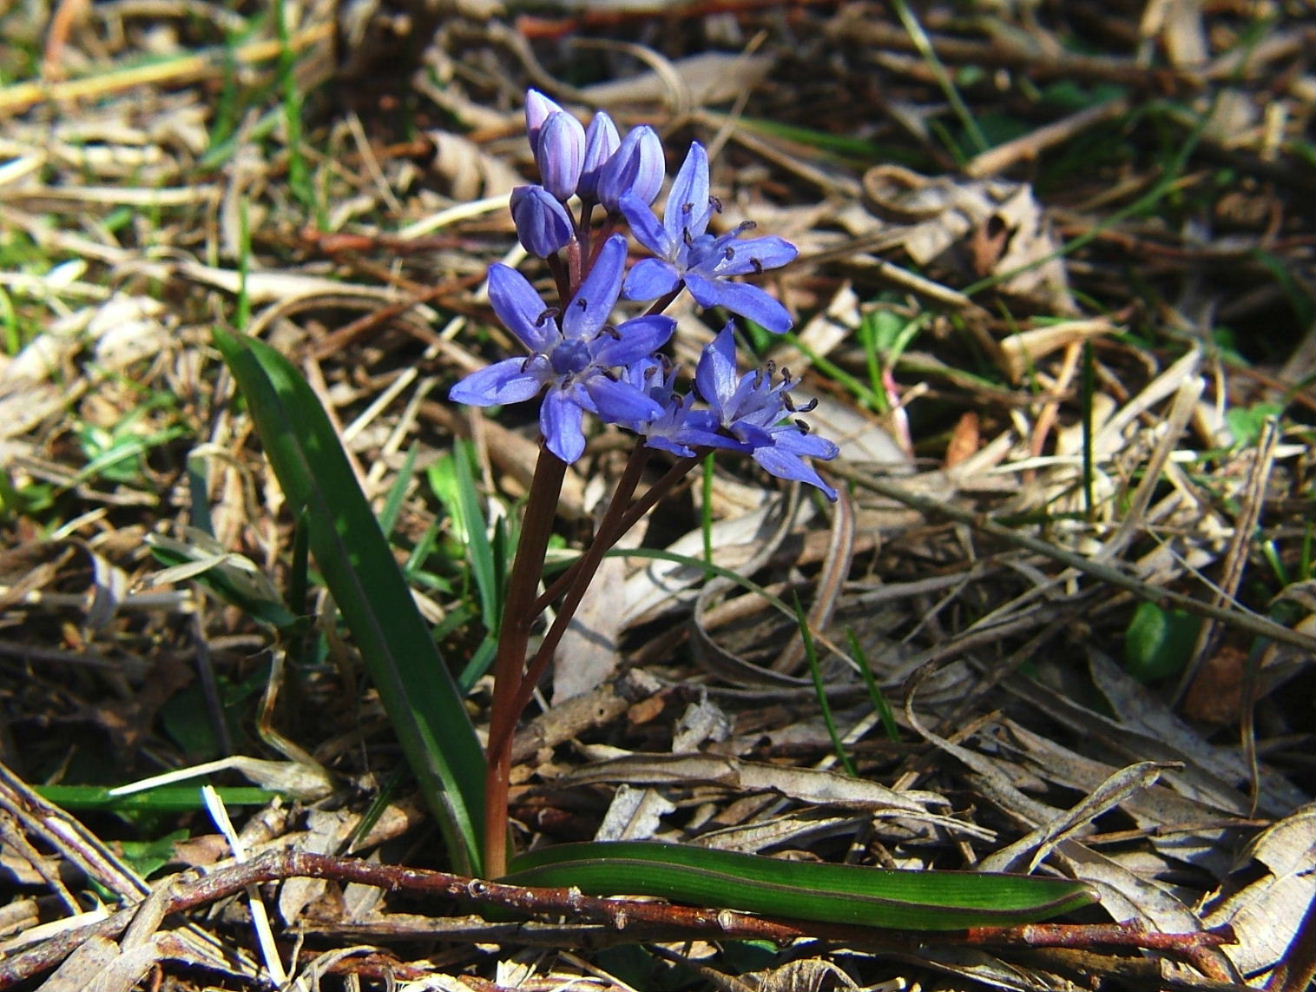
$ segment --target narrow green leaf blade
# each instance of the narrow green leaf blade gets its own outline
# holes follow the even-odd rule
[[[268,457],[291,505],[306,508],[311,528],[311,546],[322,573],[349,627],[423,793],[437,817],[458,870],[480,873],[485,759],[461,695],[413,601],[409,588],[317,397],[290,361],[261,341],[215,331],[215,342],[246,397]]]
[[[1096,895],[1083,884],[1062,879],[995,873],[896,870],[787,860],[690,846],[644,842],[610,842],[562,845],[531,852],[515,859],[504,882],[535,887],[573,886],[592,895],[654,895],[678,902],[816,922],[918,930],[954,930],[977,926],[1015,925],[1045,919],[1096,902]]]

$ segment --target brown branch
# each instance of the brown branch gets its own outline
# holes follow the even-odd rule
[[[776,920],[733,911],[682,906],[659,902],[589,896],[573,888],[526,888],[437,871],[376,864],[360,860],[301,852],[275,851],[206,875],[179,874],[164,881],[164,915],[195,909],[246,890],[246,886],[298,877],[320,878],[428,896],[491,917],[566,919],[627,934],[632,941],[694,939],[767,939],[782,945],[802,939],[820,939],[857,948],[915,954],[930,939],[927,933]],[[1193,934],[1162,934],[1123,924],[1045,925],[971,929],[934,935],[937,942],[985,946],[1030,947],[1141,948],[1175,955],[1197,964],[1208,950],[1234,938],[1227,928]],[[36,947],[0,961],[0,991],[53,968],[81,944],[94,937],[118,938],[134,920],[136,905],[103,920],[63,932]],[[522,924],[510,923],[498,935],[508,943],[518,943]],[[480,939],[489,940],[488,929],[482,929]]]

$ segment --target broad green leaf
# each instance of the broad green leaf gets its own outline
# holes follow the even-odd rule
[[[348,626],[427,802],[437,817],[457,869],[476,874],[481,871],[480,844],[485,763],[483,753],[459,691],[415,605],[400,568],[360,488],[336,434],[319,400],[290,361],[262,342],[216,330],[215,342],[243,392],[271,463],[293,509],[304,509],[310,526],[310,542],[320,570]]]

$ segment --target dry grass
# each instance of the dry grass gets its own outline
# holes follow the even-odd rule
[[[311,589],[315,642],[273,683],[270,629],[191,581],[163,582],[146,537],[158,533],[251,569],[257,595],[287,593],[294,525],[209,335],[215,325],[265,337],[295,359],[326,402],[372,498],[400,497],[394,539],[457,667],[482,640],[460,550],[428,474],[460,437],[473,440],[491,518],[516,510],[537,448],[523,408],[488,419],[445,402],[450,383],[508,346],[480,291],[488,264],[517,254],[504,196],[529,170],[518,105],[527,84],[709,146],[729,224],[747,216],[799,243],[802,258],[769,286],[801,317],[796,340],[763,344],[821,399],[815,425],[845,443],[835,474],[849,494],[834,511],[775,489],[744,466],[719,463],[707,509],[700,484],[656,511],[642,543],[701,555],[707,510],[720,563],[806,601],[823,639],[831,705],[861,779],[843,793],[800,643],[759,597],[647,560],[617,561],[584,614],[591,635],[561,650],[557,692],[589,694],[533,718],[518,744],[516,814],[528,837],[657,836],[914,867],[1025,869],[1039,860],[1099,887],[1108,916],[1184,934],[1232,921],[1238,941],[1206,967],[1218,979],[1297,992],[1312,956],[1316,478],[1313,450],[1316,39],[1294,4],[950,5],[921,10],[921,28],[870,4],[719,4],[654,12],[593,6],[515,16],[470,2],[356,7],[360,24],[288,5],[286,38],[261,6],[66,2],[0,14],[0,468],[1,885],[0,950],[9,959],[62,927],[78,933],[94,903],[142,900],[148,872],[220,865],[233,854],[204,810],[60,811],[27,790],[29,785],[106,786],[228,755],[248,756],[216,781],[268,785],[290,798],[231,811],[247,848],[369,854],[389,863],[440,864],[434,835],[410,799],[385,722],[325,597]],[[915,952],[801,945],[785,957],[687,942],[596,953],[602,938],[568,928],[518,936],[362,887],[298,880],[265,891],[286,968],[308,988],[332,975],[424,981],[432,987],[865,987],[1212,987],[1199,971],[1164,956],[925,947]],[[117,988],[266,985],[246,901],[153,918],[156,894],[123,939],[86,939],[59,979]],[[576,547],[618,467],[619,436],[603,433],[568,479],[560,534]],[[710,319],[682,310],[676,354],[688,361],[712,334]],[[850,660],[868,663],[895,710],[892,740]]]

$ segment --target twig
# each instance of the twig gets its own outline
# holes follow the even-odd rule
[[[916,953],[928,940],[924,932],[884,930],[852,925],[830,925],[774,920],[728,910],[714,910],[648,901],[587,896],[572,888],[524,888],[447,873],[295,851],[273,851],[207,875],[179,874],[165,880],[164,914],[183,912],[243,892],[248,886],[297,877],[319,878],[366,885],[440,899],[483,914],[556,919],[560,917],[625,933],[637,942],[659,939],[759,939],[785,944],[801,939],[824,939],[855,947]],[[1056,924],[973,928],[962,932],[937,933],[938,943],[1017,947],[1143,948],[1188,958],[1234,940],[1228,927],[1198,933],[1166,934],[1118,923],[1065,926]],[[135,907],[79,929],[64,932],[36,948],[0,961],[0,991],[51,969],[78,946],[94,936],[116,938],[133,922]],[[497,938],[512,944],[517,940],[518,925],[509,925]],[[488,931],[478,931],[472,939],[490,940]]]

